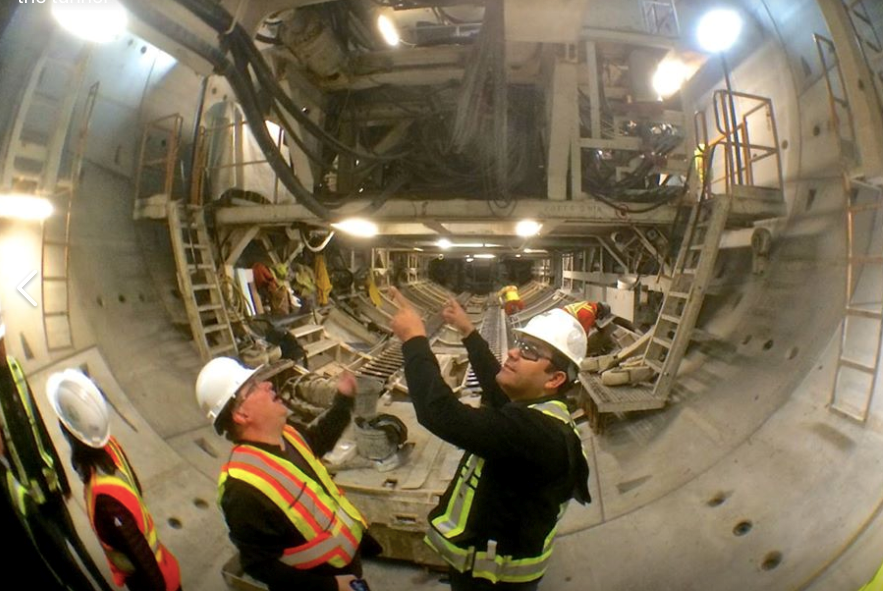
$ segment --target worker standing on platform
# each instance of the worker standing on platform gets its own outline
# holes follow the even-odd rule
[[[577,319],[582,326],[586,333],[588,335],[598,320],[605,318],[610,314],[610,309],[609,305],[603,302],[595,302],[583,301],[577,303],[571,304],[564,307],[565,310]]]
[[[330,409],[314,424],[300,432],[288,423],[289,411],[268,380],[279,371],[272,365],[255,370],[243,367],[235,359],[220,357],[208,362],[200,372],[196,385],[197,402],[212,421],[216,431],[235,443],[229,459],[222,469],[219,482],[219,499],[233,543],[237,546],[244,571],[269,586],[270,591],[301,589],[332,591],[368,588],[362,579],[361,554],[378,554],[380,545],[364,532],[367,526],[363,516],[346,498],[343,492],[332,480],[319,458],[332,449],[349,422],[357,387],[354,376],[346,371],[338,378],[336,395]]]
[[[71,463],[83,482],[88,517],[105,553],[116,585],[120,587],[125,585],[132,591],[181,591],[181,581],[178,561],[159,540],[153,520],[143,500],[140,483],[120,444],[110,435],[109,414],[103,395],[95,384],[81,372],[69,369],[50,376],[47,383],[47,396],[61,424],[63,432],[71,446]]]
[[[499,300],[507,316],[511,316],[515,313],[524,309],[524,303],[519,294],[516,286],[512,285],[509,285],[502,288],[498,293]]]
[[[588,486],[589,467],[577,431],[561,395],[576,378],[578,365],[586,350],[586,333],[573,317],[559,309],[540,314],[518,331],[518,339],[502,367],[457,301],[449,300],[443,311],[444,319],[460,332],[482,390],[482,406],[476,409],[460,403],[443,379],[420,316],[397,290],[390,290],[399,308],[390,325],[401,342],[409,391],[420,423],[440,438],[466,450],[454,478],[435,509],[430,512],[426,542],[450,564],[452,591],[499,589],[528,591],[536,589],[548,566],[558,523],[571,497],[584,504],[590,501]]]

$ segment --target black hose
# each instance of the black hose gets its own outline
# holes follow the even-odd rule
[[[177,23],[137,0],[122,0],[123,4],[141,20],[205,59],[214,66],[217,72],[225,76],[239,100],[254,137],[274,171],[285,186],[311,213],[324,220],[330,220],[333,214],[325,207],[300,183],[281,156],[264,123],[263,115],[258,110],[253,97],[253,88],[243,80],[242,76],[221,51],[213,47]]]
[[[384,156],[355,150],[324,130],[304,113],[281,88],[261,55],[245,30],[236,22],[228,36],[231,42],[231,52],[242,51],[246,56],[261,87],[270,92],[271,96],[280,103],[287,112],[310,133],[331,147],[360,159],[390,161],[400,158],[402,154]],[[233,17],[219,5],[200,0],[175,0],[222,35],[227,33],[233,23]]]

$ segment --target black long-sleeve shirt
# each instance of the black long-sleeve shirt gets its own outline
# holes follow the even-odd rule
[[[134,572],[126,577],[126,586],[131,591],[165,591],[166,583],[154,554],[132,515],[126,507],[112,497],[101,494],[96,499],[94,524],[98,535],[101,540],[126,556],[134,567]]]
[[[268,585],[271,591],[291,591],[295,589],[306,589],[318,591],[337,591],[335,575],[350,574],[360,576],[360,561],[356,559],[344,568],[337,569],[326,564],[309,570],[296,569],[279,561],[283,550],[304,543],[305,539],[278,507],[263,494],[245,482],[230,478],[225,485],[221,506],[230,531],[230,536],[240,553],[240,559],[245,572]],[[337,394],[331,408],[309,427],[297,426],[299,432],[318,458],[332,449],[350,421],[353,399]],[[254,446],[293,463],[318,482],[316,475],[296,449],[286,443],[284,448],[274,445],[244,441],[240,443]]]
[[[492,539],[498,541],[500,553],[517,556],[535,555],[545,535],[555,523],[560,503],[574,496],[581,502],[588,502],[588,467],[583,455],[579,438],[559,420],[532,409],[528,405],[557,399],[553,396],[523,401],[510,401],[494,379],[501,366],[479,334],[474,331],[463,340],[475,374],[482,389],[482,406],[476,409],[461,403],[443,379],[436,359],[425,337],[412,338],[402,345],[407,383],[419,422],[437,436],[485,460],[480,487],[475,496],[467,528],[457,541],[463,547],[483,544]],[[431,518],[445,506],[451,493],[450,486]]]

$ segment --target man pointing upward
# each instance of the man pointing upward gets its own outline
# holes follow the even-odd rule
[[[561,397],[576,378],[577,369],[586,349],[586,333],[574,317],[558,308],[536,316],[519,333],[502,367],[459,304],[450,299],[442,310],[445,321],[459,331],[482,390],[482,406],[478,409],[461,404],[443,379],[420,316],[403,295],[393,288],[389,289],[398,308],[391,322],[392,331],[401,339],[407,382],[419,422],[435,435],[465,450],[455,477],[429,517],[429,530],[425,540],[451,567],[452,591],[492,589],[509,590],[535,590],[548,567],[558,522],[571,498],[585,505],[590,499],[587,483],[589,470],[577,430]]]

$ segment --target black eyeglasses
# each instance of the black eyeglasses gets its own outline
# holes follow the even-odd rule
[[[534,345],[522,339],[515,339],[514,346],[519,349],[522,358],[529,361],[535,362],[541,359],[552,360],[551,356],[544,354]]]

